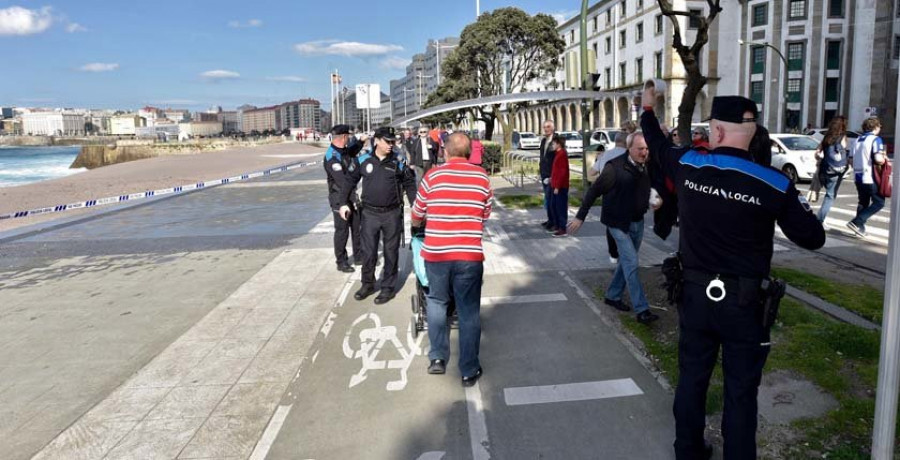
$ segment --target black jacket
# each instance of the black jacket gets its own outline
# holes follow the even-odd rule
[[[390,208],[402,206],[402,191],[406,193],[409,203],[414,204],[417,192],[416,187],[415,173],[402,161],[395,154],[390,154],[382,160],[373,154],[365,153],[356,158],[355,163],[351,163],[339,196],[341,206],[348,204],[353,190],[361,180],[363,180],[361,198],[363,207],[370,206],[382,208]]]
[[[649,208],[650,184],[650,178],[646,167],[634,164],[626,154],[609,161],[605,166],[598,179],[592,185],[585,195],[583,203],[576,216],[580,220],[584,220],[597,198],[603,194],[604,200],[601,212],[601,222],[610,227],[627,231],[631,223],[641,221]]]
[[[356,143],[345,148],[336,147],[332,143],[326,152],[324,159],[324,166],[328,188],[328,196],[330,206],[335,209],[339,208],[341,199],[339,197],[342,187],[346,180],[345,175],[350,168],[351,164],[355,163],[357,156],[363,145],[362,143]],[[349,191],[353,194],[355,187]]]
[[[418,137],[411,140],[409,150],[410,160],[410,164],[420,168],[424,167],[421,137]],[[426,141],[428,148],[429,161],[436,163],[438,151],[438,146],[431,138],[426,136]]]
[[[550,178],[552,170],[552,165],[556,152],[551,150],[550,147],[551,140],[546,137],[542,137],[540,145],[540,150],[539,171],[541,180]]]

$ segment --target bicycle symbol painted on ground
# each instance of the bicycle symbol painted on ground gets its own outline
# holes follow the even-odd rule
[[[399,391],[404,389],[408,382],[407,378],[408,370],[415,356],[422,355],[421,345],[424,335],[420,335],[417,339],[412,338],[412,329],[408,326],[405,346],[398,336],[396,326],[383,326],[378,315],[374,313],[367,313],[357,318],[352,324],[343,340],[343,354],[350,359],[359,359],[363,362],[359,372],[351,376],[348,388],[352,388],[366,380],[370,371],[390,370],[399,372],[399,379],[388,382],[386,386],[386,391]],[[379,360],[378,355],[387,345],[392,347],[400,354],[400,359]],[[355,337],[359,340],[356,349],[350,345],[354,338],[354,331],[358,331]],[[360,330],[360,326],[371,326]]]

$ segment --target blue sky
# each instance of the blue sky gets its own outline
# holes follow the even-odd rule
[[[0,106],[78,107],[136,109],[146,104],[196,109],[217,105],[230,109],[242,104],[267,105],[305,97],[318,98],[328,110],[330,70],[339,69],[346,85],[369,82],[388,87],[389,80],[402,76],[411,56],[423,50],[428,39],[456,36],[475,17],[475,0],[390,0],[345,0],[341,2],[308,0],[166,0],[119,2],[111,0],[0,1],[0,43],[4,65],[0,73]],[[573,15],[581,3],[571,0],[481,0],[482,11],[513,5],[531,13]]]

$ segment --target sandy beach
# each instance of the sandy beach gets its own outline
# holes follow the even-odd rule
[[[315,160],[326,149],[313,145],[288,142],[254,147],[244,147],[220,151],[189,155],[167,156],[112,165],[61,178],[13,187],[0,188],[0,215],[13,212],[71,203],[123,194],[135,193],[194,183],[206,180],[218,179],[295,162]],[[70,217],[112,208],[118,206],[114,204],[92,209],[82,209],[0,221],[0,232],[51,220]]]

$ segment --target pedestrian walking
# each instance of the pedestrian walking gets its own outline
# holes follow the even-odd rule
[[[410,156],[411,154],[410,164],[414,166],[417,184],[421,182],[425,175],[432,167],[437,156],[437,145],[429,135],[428,129],[424,126],[421,126],[418,131],[418,137],[411,143]]]
[[[882,126],[880,119],[876,117],[870,117],[865,120],[862,125],[863,134],[857,139],[852,155],[855,183],[858,195],[857,211],[854,219],[847,223],[847,227],[861,237],[867,237],[865,225],[867,221],[884,207],[886,197],[880,196],[875,179],[876,167],[882,165],[886,162],[886,152],[884,142],[879,136]]]
[[[755,163],[748,149],[755,133],[758,108],[752,100],[737,96],[718,96],[712,101],[710,127],[710,152],[663,150],[658,152],[663,171],[676,184],[679,203],[680,238],[679,243],[681,297],[679,301],[679,376],[673,408],[676,422],[675,454],[677,459],[708,459],[713,452],[704,439],[706,398],[709,382],[721,348],[725,387],[722,427],[725,460],[756,459],[757,395],[764,365],[770,349],[770,332],[782,291],[769,279],[775,222],[788,238],[802,248],[817,249],[825,243],[825,232],[804,198],[786,176],[773,168]],[[652,108],[656,100],[655,88],[648,84],[643,92],[641,127],[658,125]]]
[[[540,176],[544,197],[544,207],[547,218],[548,219],[541,224],[548,232],[553,225],[550,214],[551,197],[550,178],[553,160],[555,157],[555,150],[552,149],[552,140],[555,133],[555,126],[552,121],[546,120],[542,126],[544,136],[541,140],[540,146],[539,165],[539,178]]]
[[[346,246],[348,237],[352,237],[352,248],[355,265],[361,265],[363,258],[360,239],[360,219],[358,198],[354,187],[350,189],[348,204],[349,213],[346,218],[342,218],[339,212],[343,197],[342,188],[346,182],[346,174],[357,160],[357,156],[362,147],[362,143],[358,143],[352,146],[348,146],[348,140],[350,136],[350,126],[342,124],[333,127],[330,132],[332,141],[325,154],[324,161],[324,166],[328,188],[328,198],[333,214],[335,232],[333,238],[334,251],[338,270],[347,273],[353,272],[354,268],[350,264]]]
[[[450,354],[447,309],[452,296],[459,318],[459,368],[464,386],[473,386],[483,373],[479,358],[481,333],[480,308],[484,257],[482,243],[485,221],[490,217],[493,194],[489,179],[484,169],[467,161],[470,151],[470,139],[463,133],[454,133],[448,137],[446,145],[448,158],[446,163],[430,171],[420,185],[411,214],[413,228],[425,225],[425,238],[421,255],[424,260],[429,284],[427,299],[427,320],[430,345],[428,374],[444,374]]]
[[[569,169],[568,154],[565,148],[565,139],[558,135],[555,135],[551,143],[551,147],[555,152],[552,165],[550,181],[550,186],[552,190],[550,207],[551,211],[551,225],[552,236],[557,237],[563,237],[567,235],[566,227],[568,218],[568,204],[569,178],[570,173]]]
[[[480,140],[478,134],[474,133],[471,138],[471,152],[468,161],[472,164],[482,166],[483,160],[484,146]]]
[[[414,202],[416,193],[414,173],[394,154],[392,148],[396,138],[393,127],[381,127],[374,132],[374,154],[364,154],[359,156],[355,165],[351,164],[340,198],[340,214],[345,220],[351,216],[350,197],[353,189],[362,180],[361,210],[361,239],[364,257],[362,269],[361,287],[354,295],[355,300],[362,300],[375,292],[375,269],[377,264],[379,239],[383,245],[384,263],[380,286],[381,290],[374,300],[376,304],[383,304],[395,297],[400,242],[403,222],[402,195],[405,190],[410,203]]]
[[[848,169],[849,145],[849,140],[846,135],[847,127],[847,118],[842,116],[836,116],[830,121],[828,129],[816,152],[816,157],[819,161],[816,177],[825,189],[825,196],[818,212],[818,218],[820,222],[824,223],[832,205],[836,198],[841,184]]]
[[[651,311],[638,275],[639,262],[638,255],[644,233],[644,216],[648,209],[651,191],[650,179],[646,165],[649,151],[642,133],[637,132],[628,136],[626,143],[628,154],[609,161],[598,179],[585,194],[582,204],[575,218],[568,226],[568,233],[575,234],[579,230],[597,198],[604,195],[604,205],[601,209],[601,222],[606,225],[618,248],[618,263],[610,284],[606,291],[604,302],[621,311],[635,311],[638,323],[649,324],[660,318]],[[628,307],[622,299],[626,287],[633,307]]]

